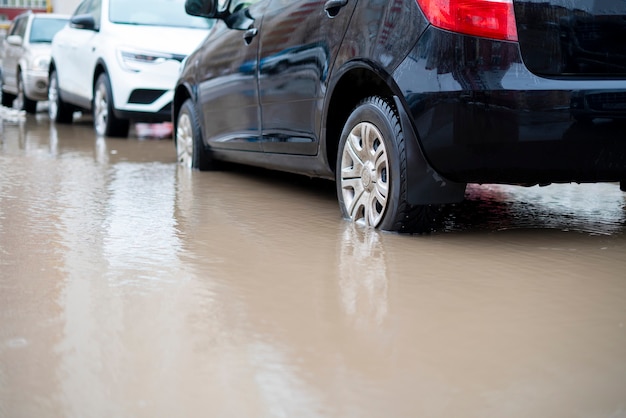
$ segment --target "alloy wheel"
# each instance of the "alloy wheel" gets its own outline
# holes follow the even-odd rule
[[[341,191],[348,214],[353,221],[374,227],[378,226],[382,220],[388,205],[389,191],[389,162],[381,132],[370,122],[361,122],[354,127],[349,134],[341,155],[340,175]]]
[[[50,119],[54,121],[57,117],[59,109],[58,104],[58,93],[56,77],[51,77],[49,82],[48,95],[48,114]]]
[[[176,132],[176,147],[178,162],[183,166],[191,168],[192,167],[193,153],[193,132],[191,120],[189,116],[186,112],[182,112],[178,120]]]
[[[17,94],[13,104],[13,107],[17,109],[22,110],[24,107],[24,101],[25,99],[24,94],[24,90],[23,85],[21,81],[21,76],[18,77],[17,88]]]
[[[105,135],[106,131],[108,116],[108,100],[106,88],[103,83],[99,83],[96,89],[94,97],[94,124],[97,135],[101,136]]]

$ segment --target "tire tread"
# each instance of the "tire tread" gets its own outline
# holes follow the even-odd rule
[[[394,217],[388,225],[392,225],[389,230],[402,233],[416,233],[420,234],[433,232],[438,227],[442,214],[442,205],[413,205],[408,202],[408,186],[407,179],[408,173],[405,138],[402,129],[399,115],[397,110],[393,104],[389,99],[379,96],[370,96],[359,103],[357,107],[370,103],[377,107],[386,114],[388,120],[392,122],[391,126],[393,137],[396,143],[399,159],[399,172],[400,178],[398,184],[401,186],[398,194],[398,207]],[[389,213],[384,216],[389,216]]]

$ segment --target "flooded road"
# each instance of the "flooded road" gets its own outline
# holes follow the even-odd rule
[[[358,229],[340,218],[333,184],[232,166],[221,172],[189,172],[176,166],[172,140],[96,138],[89,121],[55,127],[41,114],[24,122],[4,120],[0,126],[0,417],[191,417],[626,417],[626,196],[616,184],[575,185],[523,188],[490,185],[469,187],[466,202],[452,209],[443,230],[427,236],[408,236]]]

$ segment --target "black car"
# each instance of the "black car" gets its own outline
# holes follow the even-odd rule
[[[202,45],[187,59],[176,86],[173,110],[178,161],[192,168],[210,169],[223,160],[336,180],[339,203],[344,217],[385,230],[423,232],[432,229],[441,205],[463,201],[466,183],[495,183],[529,185],[563,182],[619,182],[626,189],[626,51],[622,40],[626,32],[626,0],[573,1],[569,0],[278,0],[260,0],[244,3],[228,0],[186,0],[187,13],[219,20]]]

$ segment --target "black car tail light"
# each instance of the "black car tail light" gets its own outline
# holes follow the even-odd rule
[[[416,0],[431,24],[437,27],[459,33],[501,40],[518,41],[517,32],[513,8],[513,0]]]

